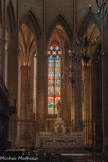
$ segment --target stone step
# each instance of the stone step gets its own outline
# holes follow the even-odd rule
[[[72,149],[68,148],[64,149],[50,148],[49,149],[47,148],[43,148],[41,149],[37,149],[37,151],[42,152],[53,152],[66,153],[88,153],[90,152],[85,150],[87,149],[81,148],[76,148]]]

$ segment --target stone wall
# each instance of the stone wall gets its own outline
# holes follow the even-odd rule
[[[58,23],[64,27],[66,27],[65,30],[69,31],[67,35],[70,39],[70,44],[72,49],[74,49],[74,40],[77,35],[73,36],[72,34],[74,30],[78,33],[84,24],[86,20],[86,15],[88,11],[88,7],[89,3],[91,3],[95,12],[97,10],[95,0],[87,0],[89,1],[83,0],[17,0],[12,0],[11,10],[13,6],[13,11],[15,19],[15,22],[12,21],[12,27],[13,31],[8,31],[8,58],[9,56],[8,65],[8,87],[10,95],[9,99],[11,104],[13,104],[13,99],[16,98],[17,100],[18,76],[18,32],[20,28],[21,23],[25,22],[26,19],[30,28],[30,23],[36,27],[36,22],[39,28],[39,30],[36,29],[39,35],[37,40],[36,31],[34,35],[37,42],[38,55],[37,59],[38,61],[37,68],[38,66],[37,78],[38,76],[37,83],[37,117],[38,125],[40,125],[40,131],[44,127],[47,114],[46,105],[46,77],[47,76],[46,71],[46,50],[48,45],[47,43],[50,36],[49,34],[47,38],[49,30],[54,28]],[[82,106],[86,105],[85,108],[83,106],[83,119],[91,120],[92,118],[91,112],[88,118],[86,112],[87,107],[90,107],[90,112],[91,110],[91,90],[90,88],[91,84],[90,79],[91,81],[89,70],[84,73],[86,73],[86,83],[84,83],[84,99],[86,102],[82,104],[82,95],[77,93],[81,93],[81,78],[75,83],[75,87],[74,92],[75,92],[73,100],[74,100],[74,110],[70,110],[71,108],[71,99],[73,94],[70,91],[70,85],[64,86],[64,95],[63,97],[65,109],[63,116],[64,120],[73,119],[78,123],[82,118]],[[105,74],[103,80],[104,78],[104,83],[102,82],[104,90],[105,102],[103,108],[107,112],[107,76],[107,70],[105,70],[107,66],[107,59],[104,66],[102,66],[103,70]],[[30,19],[24,16],[30,11],[32,11],[33,17],[28,16]],[[14,136],[10,133],[10,137],[14,142],[14,147],[15,145]],[[61,18],[55,19],[59,13],[63,17]],[[9,4],[9,0],[6,0],[6,10]],[[25,113],[25,106],[22,105],[23,113]],[[98,17],[96,17],[97,22],[100,22]],[[69,112],[72,111],[75,115],[75,116]],[[14,121],[17,120],[17,117],[14,117]],[[12,20],[12,15],[8,21]],[[105,50],[107,51],[105,42]],[[18,110],[22,107],[17,107]],[[106,41],[107,43],[107,37],[105,37]],[[33,20],[34,16],[36,21]],[[10,22],[7,26],[10,24],[10,28],[11,26]],[[73,25],[76,25],[75,29]],[[76,75],[79,75],[79,71]],[[7,15],[6,16],[6,22],[7,20]],[[107,32],[107,27],[105,29]],[[108,55],[106,51],[106,56]],[[107,120],[105,117],[105,122]],[[13,121],[9,123],[11,124]],[[29,29],[32,30],[33,28]],[[22,92],[25,93],[27,92]],[[104,101],[104,96],[103,99]],[[7,9],[6,12],[7,13]],[[107,136],[107,132],[106,133]]]

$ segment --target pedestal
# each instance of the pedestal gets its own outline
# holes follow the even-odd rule
[[[54,126],[55,134],[57,134],[64,135],[65,133],[65,124],[61,117],[57,117],[56,122],[55,120]]]

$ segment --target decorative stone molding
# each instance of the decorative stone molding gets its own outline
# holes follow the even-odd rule
[[[58,136],[60,135],[49,136],[38,136],[36,139],[37,143],[36,141],[36,147],[49,148],[55,149],[60,148],[64,149],[63,148],[67,149],[70,148],[82,148],[84,147],[84,143],[83,134],[79,134],[77,133],[69,136],[68,135]]]

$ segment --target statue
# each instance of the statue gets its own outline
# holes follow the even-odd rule
[[[54,124],[54,128],[55,134],[60,134],[58,135],[62,134],[65,134],[65,124],[62,118],[63,106],[61,102],[60,101],[59,99],[57,103],[57,108],[58,112],[57,117]]]
[[[57,107],[58,112],[57,116],[58,118],[61,117],[62,113],[62,105],[60,101],[61,100],[58,100]]]

